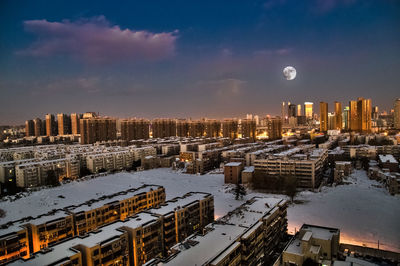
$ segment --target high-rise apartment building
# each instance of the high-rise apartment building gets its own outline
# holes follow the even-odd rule
[[[374,121],[378,120],[379,116],[379,110],[378,106],[374,106],[372,109],[372,113],[371,117],[372,115],[372,120],[376,120]]]
[[[176,136],[176,121],[173,119],[153,119],[151,123],[152,133],[152,137],[155,138],[163,138],[167,137]]]
[[[286,113],[286,111],[285,102],[282,102],[281,113],[281,117],[282,121],[285,121]]]
[[[206,120],[205,123],[205,135],[208,137],[213,137],[211,138],[219,137],[221,132],[221,122],[216,120]]]
[[[352,101],[349,102],[349,121],[348,119],[349,125],[349,130],[353,131],[357,131],[359,130],[358,117],[357,105],[357,101],[352,100]]]
[[[282,136],[282,121],[281,119],[277,117],[278,118],[271,118],[267,120],[267,130],[268,138],[271,139],[280,139]]]
[[[44,135],[46,135],[45,124],[41,119],[37,118],[36,118],[33,120],[34,124],[34,134],[36,137]]]
[[[361,97],[357,99],[358,124],[358,127],[360,131],[365,132],[370,132],[372,124],[371,123],[371,116],[372,110],[371,99],[365,99]]]
[[[128,120],[122,120],[121,123],[121,138],[124,140],[129,140],[147,139],[149,138],[149,134],[150,124],[149,120],[141,119],[132,119]]]
[[[97,117],[95,118],[85,118],[80,120],[81,144],[90,144],[94,143],[98,141],[102,141],[115,140],[116,138],[116,120],[109,118],[101,118]]]
[[[400,129],[400,98],[396,99],[396,100],[394,104],[394,128],[399,129]]]
[[[223,137],[232,139],[236,139],[238,136],[238,121],[235,119],[225,119],[222,123],[222,127]]]
[[[189,124],[189,136],[194,137],[203,137],[204,135],[205,129],[205,125],[203,122],[203,121],[196,120],[194,121],[190,121]]]
[[[256,139],[256,123],[254,119],[243,119],[242,118],[240,127],[241,129],[241,133],[242,137],[247,138],[247,137],[254,140]]]
[[[333,112],[328,112],[328,130],[335,130],[337,129],[336,120],[336,114]]]
[[[302,116],[302,109],[301,104],[298,104],[297,107],[297,114],[298,118],[300,116]]]
[[[189,121],[188,121],[185,119],[180,119],[176,121],[177,135],[179,137],[188,137],[189,135]]]
[[[297,115],[296,109],[296,105],[294,104],[289,104],[288,107],[288,115],[289,119],[291,117],[296,117]]]
[[[313,103],[311,102],[305,102],[304,105],[304,114],[307,119],[312,119],[313,117]]]
[[[343,111],[343,127],[345,130],[349,130],[350,128],[350,124],[349,120],[350,115],[350,111],[348,106],[346,106]]]
[[[66,135],[71,134],[71,119],[69,115],[60,113],[62,114],[57,114],[58,130],[58,135]]]
[[[74,113],[72,114],[71,115],[71,133],[74,135],[80,134],[80,119],[82,118],[82,114],[78,114]]]
[[[371,99],[365,99],[361,97],[355,101],[353,100],[349,102],[349,122],[350,130],[355,131],[370,132],[371,130],[371,118],[372,110]]]
[[[26,120],[25,125],[25,134],[28,138],[30,136],[34,136],[34,124],[33,120]]]
[[[335,108],[334,112],[335,116],[335,125],[336,123],[335,129],[341,130],[343,127],[342,110],[342,104],[339,102],[335,101],[334,104]]]
[[[328,103],[324,102],[320,102],[320,131],[322,132],[326,132],[328,129]]]
[[[49,136],[56,136],[57,134],[57,124],[55,120],[55,118],[53,114],[47,114],[46,117],[46,135]]]

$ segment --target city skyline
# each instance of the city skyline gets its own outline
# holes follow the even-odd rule
[[[279,115],[281,101],[289,101],[300,105],[309,100],[317,106],[320,101],[328,102],[331,108],[334,101],[341,102],[344,108],[350,100],[358,97],[371,98],[373,105],[388,111],[393,108],[399,86],[395,71],[400,67],[398,27],[400,20],[397,16],[400,6],[397,1],[312,1],[303,3],[287,0],[272,0],[241,3],[204,2],[200,5],[182,3],[158,3],[157,8],[147,3],[129,3],[122,9],[106,2],[98,2],[95,7],[87,3],[67,2],[48,3],[43,2],[25,3],[24,10],[11,2],[3,2],[0,11],[2,26],[0,57],[2,75],[0,79],[0,124],[23,124],[26,119],[43,118],[45,113],[82,113],[92,110],[114,117],[179,117],[208,118],[241,117],[247,113]],[[298,74],[295,80],[287,81],[281,73],[286,65],[294,65]]]

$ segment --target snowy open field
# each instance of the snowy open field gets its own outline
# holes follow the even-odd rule
[[[299,228],[302,223],[310,223],[341,228],[341,242],[365,244],[376,248],[378,238],[381,243],[381,248],[400,251],[400,197],[390,196],[385,189],[374,187],[380,183],[368,180],[364,171],[356,171],[349,180],[352,184],[339,186],[335,188],[324,188],[321,193],[304,192],[300,193],[297,198],[306,201],[302,204],[291,205],[288,212],[289,226],[289,232],[293,232],[295,228]],[[233,187],[224,186],[223,175],[219,174],[213,174],[200,176],[196,175],[189,175],[175,172],[169,169],[155,169],[147,171],[134,173],[119,173],[85,181],[69,183],[59,187],[34,192],[28,196],[12,202],[8,201],[0,202],[0,209],[6,210],[6,216],[0,219],[0,224],[28,216],[36,216],[56,208],[61,208],[69,205],[81,203],[87,200],[145,184],[155,184],[164,186],[166,190],[167,200],[191,191],[200,191],[212,193],[214,197],[216,218],[220,217],[253,196],[266,194],[251,192],[242,200],[237,201],[232,193],[227,192]],[[279,198],[284,196],[268,194],[268,196]],[[66,198],[57,197],[61,195]]]
[[[359,244],[377,248],[377,241],[380,240],[380,248],[400,252],[400,196],[391,196],[385,188],[376,187],[381,185],[376,181],[368,179],[365,171],[360,170],[354,172],[348,179],[349,185],[342,185],[335,187],[324,187],[320,193],[304,192],[300,193],[297,198],[306,201],[305,204],[300,204],[291,206],[288,211],[289,231],[294,231],[295,226],[298,230],[302,223],[313,223],[327,226],[336,227],[341,229],[341,242]]]

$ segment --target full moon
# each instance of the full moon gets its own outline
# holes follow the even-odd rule
[[[295,68],[291,66],[288,66],[283,69],[283,73],[284,77],[288,80],[292,80],[295,79],[296,75],[296,70]]]

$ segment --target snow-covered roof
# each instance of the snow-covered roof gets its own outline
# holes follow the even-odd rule
[[[245,167],[245,169],[241,172],[252,173],[253,173],[255,168],[253,167],[255,166],[247,166],[249,167]]]
[[[38,252],[28,260],[19,259],[9,264],[13,266],[20,265],[32,266],[41,265],[49,265],[59,261],[63,259],[67,260],[70,257],[80,252],[77,250],[71,247],[77,244],[72,245],[71,241],[66,241],[52,247],[48,249]]]
[[[385,155],[381,154],[379,156],[379,160],[383,163],[398,163],[396,159],[395,159],[393,155],[389,154]]]
[[[230,162],[226,164],[225,165],[225,166],[234,167],[241,166],[242,163],[240,162]]]
[[[22,225],[29,223],[37,225],[54,220],[65,217],[69,215],[67,210],[73,213],[77,213],[83,211],[93,210],[94,209],[102,206],[108,203],[118,201],[125,199],[150,191],[151,189],[156,190],[161,186],[153,185],[143,185],[142,187],[136,188],[132,188],[127,190],[121,191],[101,197],[96,198],[92,199],[88,198],[87,201],[80,203],[76,205],[66,206],[60,206],[60,209],[52,211],[47,211],[47,213],[39,212],[39,209],[32,213],[32,217],[28,217],[27,211],[30,207],[25,207],[24,209],[20,209],[19,216],[11,217],[13,216],[7,216],[0,220],[3,224],[9,224],[6,228],[0,230],[0,236],[6,235],[10,233],[18,231]],[[12,208],[13,204],[9,202],[10,208]]]
[[[187,194],[182,197],[178,197],[168,201],[163,204],[159,207],[148,210],[149,212],[160,215],[165,215],[169,213],[173,212],[178,209],[197,202],[198,201],[202,200],[212,195],[208,193],[198,192],[192,192]]]
[[[103,199],[98,199],[97,201],[93,202],[88,202],[78,207],[69,209],[69,211],[73,212],[74,213],[78,213],[82,211],[88,211],[101,207],[106,204],[130,198],[140,194],[145,193],[150,191],[150,189],[158,189],[158,186],[154,185],[150,185],[145,187],[137,189],[133,189],[130,191],[123,191],[118,193],[119,195],[114,194]]]
[[[332,236],[335,235],[339,235],[340,233],[339,229],[333,228],[324,227],[311,225],[306,224],[302,226],[303,227],[299,230],[305,230],[309,232],[312,232],[312,238],[317,239],[328,240],[332,239]]]
[[[174,248],[180,251],[175,258],[163,264],[164,265],[174,265],[178,266],[195,265],[203,265],[207,261],[211,261],[215,256],[215,260],[218,260],[220,253],[224,253],[226,248],[230,249],[232,244],[236,245],[236,240],[247,229],[236,225],[222,224],[214,224],[206,227],[210,229],[205,235],[198,235],[188,238],[192,241],[199,242],[193,246],[184,244],[180,243],[173,247]]]

